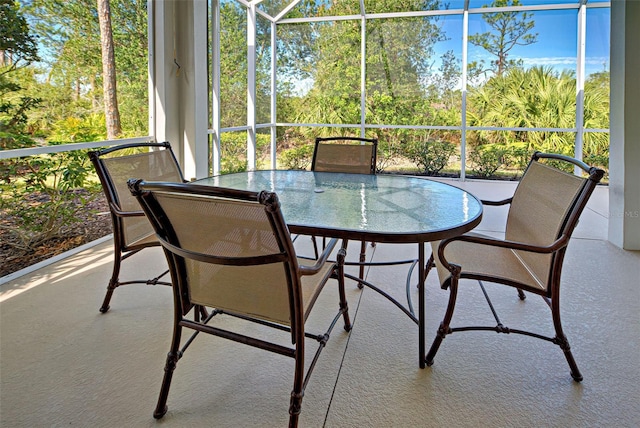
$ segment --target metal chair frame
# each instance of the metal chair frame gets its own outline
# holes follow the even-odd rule
[[[206,333],[290,357],[295,360],[294,385],[291,394],[289,412],[289,427],[297,426],[305,389],[321,352],[328,340],[330,333],[341,316],[344,320],[344,329],[349,332],[351,328],[344,286],[344,264],[346,241],[337,253],[337,262],[330,262],[331,275],[319,283],[322,288],[329,278],[338,279],[339,309],[325,333],[315,334],[305,331],[305,309],[302,298],[301,276],[316,274],[324,268],[338,241],[332,238],[320,257],[313,266],[298,265],[291,237],[280,209],[280,204],[275,193],[264,191],[260,193],[191,184],[149,183],[132,179],[128,183],[132,193],[136,196],[155,229],[168,261],[173,282],[174,310],[174,324],[171,348],[167,356],[164,378],[154,416],[158,419],[163,417],[167,411],[166,405],[174,369],[188,347],[199,333]],[[206,202],[219,203],[224,200],[254,205],[258,203],[262,205],[280,249],[280,253],[237,257],[204,253],[182,247],[167,212],[163,209],[156,196],[162,192],[174,195],[193,195],[210,199]],[[213,265],[254,266],[283,263],[288,279],[287,287],[289,295],[290,325],[286,325],[251,316],[245,313],[213,308],[210,314],[199,319],[198,305],[191,301],[190,281],[186,273],[186,260]],[[291,333],[292,348],[226,329],[210,326],[209,322],[215,317],[224,314]],[[316,340],[318,347],[309,366],[305,373],[305,338]],[[194,331],[190,338],[180,347],[183,327]],[[194,309],[194,321],[184,318]]]
[[[443,240],[437,247],[437,259],[450,272],[450,276],[440,285],[444,289],[449,289],[450,293],[447,309],[430,349],[426,356],[426,365],[431,366],[442,341],[446,336],[455,332],[475,330],[520,334],[552,342],[561,348],[570,367],[570,374],[577,383],[583,379],[572,354],[569,343],[562,327],[560,313],[560,283],[563,261],[570,238],[585,207],[593,191],[604,175],[604,171],[595,167],[591,167],[580,161],[563,155],[535,152],[527,169],[541,158],[557,162],[566,162],[581,169],[588,174],[565,215],[555,241],[546,245],[534,245],[530,243],[496,239],[487,236],[465,235]],[[465,271],[464,263],[456,264],[449,262],[445,256],[446,247],[455,242],[463,242],[505,248],[525,252],[551,255],[551,264],[545,288],[537,288],[515,280],[483,273]],[[524,291],[541,296],[550,307],[555,331],[555,335],[551,337],[528,331],[509,328],[502,323],[485,289],[483,281],[501,284],[516,288],[520,299],[525,300]],[[496,326],[479,326],[451,327],[451,321],[455,308],[459,279],[470,279],[477,280],[496,320]],[[484,205],[499,206],[511,204],[513,197],[500,201],[482,201]],[[435,257],[433,252],[427,264],[426,276],[435,264]]]
[[[119,194],[113,179],[103,159],[107,155],[121,152],[126,153],[136,149],[169,150],[171,157],[180,176],[180,181],[184,181],[177,161],[169,142],[159,143],[134,143],[124,144],[96,151],[90,151],[88,155],[95,168],[109,206],[113,228],[114,262],[112,273],[103,302],[99,311],[103,313],[109,311],[111,299],[116,288],[129,284],[164,285],[172,285],[168,282],[160,281],[169,271],[165,271],[156,277],[149,279],[138,279],[123,281],[119,279],[121,264],[126,259],[146,248],[160,246],[159,242],[153,238],[131,245],[127,245],[125,237],[125,222],[127,218],[144,217],[144,212],[140,210],[132,211],[123,210],[121,202],[122,198],[133,198],[130,194]],[[149,232],[154,232],[149,223]],[[150,151],[148,155],[153,156],[154,151]],[[122,156],[129,156],[129,153]]]

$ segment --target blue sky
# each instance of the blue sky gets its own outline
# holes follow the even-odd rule
[[[532,12],[532,20],[536,23],[532,33],[538,33],[537,43],[526,46],[517,46],[509,52],[510,58],[517,58],[523,60],[525,67],[536,65],[548,65],[559,71],[566,69],[576,71],[577,37],[577,9]],[[610,12],[609,8],[589,8],[587,12],[586,65],[586,74],[609,70]],[[438,54],[450,49],[460,58],[462,50],[461,38],[462,16],[441,17],[443,28],[450,40],[446,42],[439,43],[436,47]],[[482,33],[491,29],[482,18],[481,14],[469,14],[469,34]],[[469,61],[476,61],[484,59],[486,63],[496,58],[481,48],[469,44]]]

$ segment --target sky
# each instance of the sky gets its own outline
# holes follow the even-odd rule
[[[517,46],[509,52],[510,58],[522,59],[525,67],[540,65],[550,66],[559,72],[565,69],[576,71],[577,42],[577,9],[564,10],[540,11],[532,12],[531,20],[535,23],[532,33],[538,33],[537,42],[527,46]],[[585,44],[586,54],[585,74],[609,70],[610,12],[609,8],[589,8],[587,12],[587,35]],[[461,31],[463,19],[459,16],[444,17],[443,29],[450,39],[435,46],[438,53],[451,49],[459,59],[462,55]],[[487,32],[491,29],[482,18],[482,14],[469,14],[469,35]],[[468,53],[469,61],[484,59],[486,63],[496,58],[483,49],[470,44]]]
[[[510,59],[521,59],[525,68],[536,66],[548,66],[558,73],[567,70],[577,74],[578,31],[578,8],[526,12],[531,15],[529,19],[534,22],[533,34],[537,33],[537,42],[526,46],[516,46],[509,53]],[[610,8],[597,7],[587,8],[585,54],[585,73],[588,78],[589,74],[610,70],[609,52],[610,48]],[[440,56],[451,49],[460,63],[462,56],[462,37],[463,17],[459,15],[443,15],[438,18],[438,24],[449,40],[436,43],[434,47],[435,53],[430,71],[436,75],[441,64]],[[469,13],[469,35],[493,31],[491,27],[485,22],[480,13]],[[469,43],[468,62],[484,60],[485,66],[497,58],[482,48]],[[520,0],[523,5],[537,5],[553,3],[571,3],[571,0]],[[303,94],[314,85],[311,80],[297,82],[298,91]],[[471,0],[471,6],[478,8],[489,0]],[[424,18],[431,20],[435,18]]]

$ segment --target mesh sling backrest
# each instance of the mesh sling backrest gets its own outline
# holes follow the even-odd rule
[[[288,238],[278,236],[263,205],[257,202],[242,201],[199,195],[189,195],[164,192],[154,192],[156,200],[166,215],[181,249],[208,256],[243,258],[282,254],[281,244],[279,240]],[[290,254],[286,260],[267,264],[251,265],[248,259],[246,265],[233,266],[209,263],[179,256],[175,257],[185,263],[186,282],[180,282],[180,287],[186,287],[191,304],[198,304],[288,325],[291,321],[289,277],[295,257]]]
[[[569,214],[575,203],[576,198],[584,186],[586,179],[564,172],[550,166],[542,164],[536,161],[531,161],[514,194],[508,215],[505,236],[507,240],[522,242],[534,245],[546,246],[552,244],[562,232]],[[551,268],[552,254],[539,254],[516,250],[515,253],[526,266],[540,287],[546,289]]]
[[[331,172],[350,173],[371,174],[375,173],[375,164],[374,164],[376,145],[371,143],[363,144],[359,141],[351,142],[347,144],[341,141],[337,142],[333,141],[330,142],[318,141],[315,148],[313,170],[319,172]]]
[[[116,203],[122,211],[140,211],[140,206],[127,187],[127,180],[134,177],[143,177],[148,181],[182,182],[182,175],[173,155],[170,150],[160,150],[124,156],[102,158],[101,160],[110,178],[117,199]],[[122,219],[125,247],[130,245],[153,234],[153,229],[145,216],[139,217],[126,217]]]

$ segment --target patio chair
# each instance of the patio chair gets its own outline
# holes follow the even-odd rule
[[[113,227],[114,261],[112,273],[100,311],[104,313],[108,311],[114,290],[120,286],[132,284],[171,285],[167,282],[161,282],[160,278],[167,274],[168,270],[155,278],[120,281],[119,277],[122,261],[146,248],[160,246],[152,227],[127,187],[127,179],[134,177],[144,177],[149,180],[183,182],[183,177],[179,166],[168,142],[161,143],[137,143],[125,144],[97,151],[90,151],[89,155],[99,178],[110,209]]]
[[[281,212],[277,194],[265,191],[252,192],[191,184],[147,183],[140,180],[130,180],[129,186],[153,224],[166,255],[174,287],[174,325],[172,343],[167,358],[164,377],[154,417],[160,419],[167,411],[167,400],[173,373],[177,363],[198,333],[207,333],[293,358],[295,362],[293,388],[290,399],[289,426],[296,426],[306,385],[317,360],[339,318],[343,317],[345,331],[351,330],[344,287],[343,264],[346,251],[344,247],[338,251],[337,262],[327,262],[338,240],[333,238],[313,266],[299,264],[287,226]],[[305,323],[320,292],[331,277],[338,280],[339,308],[326,333],[314,334],[305,331]],[[286,346],[225,328],[208,325],[213,317],[225,314],[290,333],[291,346]],[[317,340],[318,348],[305,374],[305,338]],[[212,308],[211,314],[200,321],[184,318],[191,311],[197,312],[197,305]],[[182,328],[194,330],[193,335],[180,347]]]
[[[324,138],[318,137],[315,141],[315,146],[312,161],[311,171],[320,172],[354,173],[363,174],[375,174],[376,170],[377,148],[378,140],[365,138],[351,137],[328,137]],[[359,279],[364,279],[364,263],[366,259],[366,249],[367,243],[362,240],[359,261]],[[318,256],[318,251],[316,238],[312,235],[312,240],[316,257]],[[362,283],[357,284],[362,289]]]
[[[470,330],[479,330],[521,334],[552,342],[561,348],[569,365],[572,378],[579,383],[583,379],[571,352],[569,343],[562,329],[560,313],[560,299],[561,273],[565,254],[571,235],[586,204],[598,182],[602,179],[604,172],[575,159],[557,154],[545,154],[537,152],[533,156],[512,198],[497,202],[482,201],[484,205],[496,206],[510,204],[506,225],[505,239],[499,239],[477,234],[469,234],[432,243],[433,253],[427,265],[427,273],[435,263],[441,287],[450,291],[447,309],[432,345],[426,356],[426,364],[430,366],[444,338],[451,333]],[[526,292],[542,296],[550,308],[555,334],[553,338],[529,331],[509,328],[501,322],[487,293],[483,281],[516,288],[520,299],[524,301]],[[461,278],[477,280],[495,318],[496,326],[451,327],[451,323]],[[576,166],[588,173],[587,177],[570,174],[555,167],[563,164],[572,168]]]

